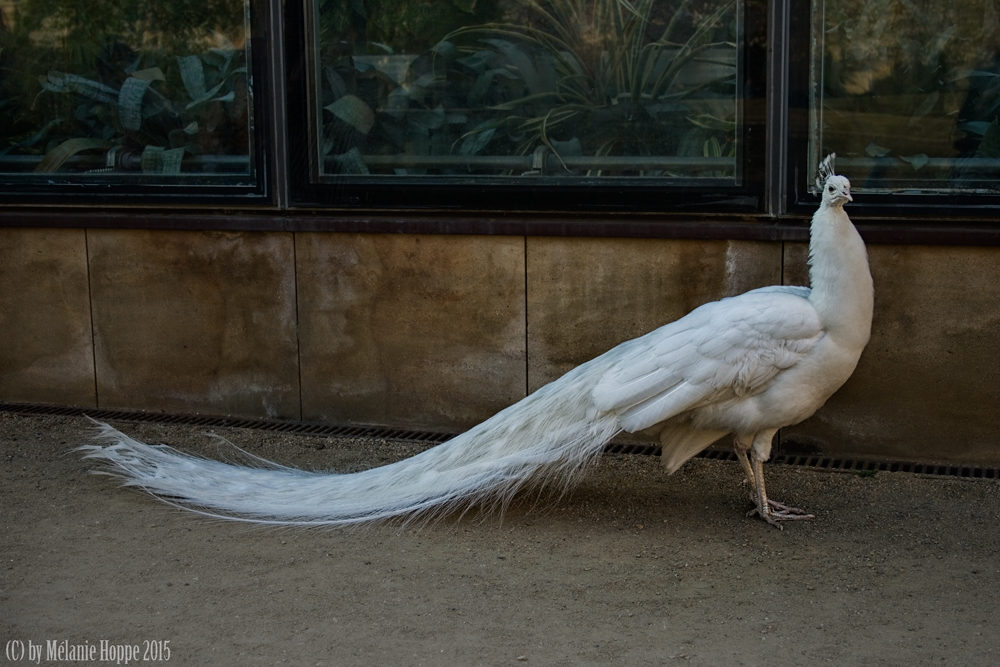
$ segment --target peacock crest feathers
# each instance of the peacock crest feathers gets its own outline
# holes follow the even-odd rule
[[[828,179],[836,174],[835,169],[835,164],[836,154],[832,153],[827,156],[819,163],[817,176],[815,181],[817,189],[822,190]]]

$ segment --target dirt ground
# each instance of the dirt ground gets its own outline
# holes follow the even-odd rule
[[[0,415],[0,641],[4,652],[41,644],[41,663],[50,664],[46,643],[126,645],[170,650],[169,662],[184,665],[674,665],[1000,665],[1000,484],[990,480],[962,480],[890,472],[867,476],[774,466],[768,469],[770,495],[816,513],[816,521],[787,525],[783,532],[744,516],[751,504],[737,463],[695,459],[669,478],[652,456],[605,456],[570,496],[537,504],[524,501],[501,518],[446,520],[416,529],[385,525],[359,530],[274,529],[210,520],[178,511],[98,474],[70,448],[86,442],[92,431],[84,419]],[[356,470],[412,455],[421,447],[405,443],[308,437],[238,429],[214,429],[242,448],[283,463],[317,469]],[[116,424],[131,436],[222,457],[225,449],[197,428]],[[5,652],[0,663],[15,664]]]

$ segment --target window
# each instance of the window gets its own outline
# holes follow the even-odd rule
[[[861,195],[883,195],[1000,194],[1000,124],[1000,20],[993,0],[943,3],[931,0],[814,0],[812,22],[808,164],[812,168],[805,178],[812,179],[819,157],[835,151],[838,169],[852,180],[853,189]]]
[[[744,4],[731,0],[369,0],[361,1],[312,0],[307,17],[314,37],[305,56],[312,68],[304,83],[310,103],[305,134],[310,142],[310,163],[301,180],[328,185],[326,203],[359,204],[430,203],[438,191],[438,206],[500,207],[575,208],[582,202],[590,206],[609,188],[622,188],[661,207],[666,193],[683,188],[688,202],[727,198],[745,209],[760,204],[732,197],[747,188],[746,50]],[[313,188],[302,201],[323,200],[322,188]],[[511,191],[547,191],[511,200]]]
[[[815,165],[827,153],[837,153],[837,170],[851,178],[856,194],[854,216],[939,216],[993,216],[1000,200],[1000,15],[993,0],[941,3],[930,0],[396,0],[94,0],[7,0],[0,4],[0,202],[38,205],[87,202],[256,206],[305,210],[447,212],[481,221],[483,212],[535,214],[696,213],[795,219],[816,206]]]
[[[735,183],[738,24],[735,2],[669,3],[640,0],[634,6],[621,0],[594,0],[588,3],[445,0],[430,1],[370,0],[364,4],[318,1],[317,101],[319,173],[328,174],[419,176],[440,175],[507,177],[529,174],[559,177],[701,179]]]
[[[0,148],[0,179],[11,185],[76,188],[125,189],[179,186],[187,196],[212,186],[258,191],[260,177],[252,81],[250,7],[242,0],[180,0],[166,3],[149,0],[104,0],[96,3],[70,0],[12,0],[2,4],[0,51],[0,126],[4,127]]]

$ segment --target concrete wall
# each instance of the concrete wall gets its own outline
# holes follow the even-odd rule
[[[854,374],[825,407],[805,423],[783,430],[783,447],[793,443],[824,452],[845,452],[897,458],[989,463],[1000,466],[1000,298],[1000,248],[869,245],[869,257],[876,288],[872,338]],[[806,244],[786,244],[785,282],[807,284]]]
[[[805,245],[750,242],[559,238],[114,230],[1,229],[0,234],[0,400],[441,428],[467,428],[605,349],[676,318],[705,302],[767,284],[806,284]],[[814,418],[781,433],[783,448],[831,453],[1000,464],[996,409],[1000,398],[1000,248],[870,246],[877,301],[873,338],[854,377]]]
[[[0,399],[91,406],[97,403],[94,361],[86,234],[83,230],[37,230],[3,229],[0,233]]]
[[[296,270],[298,287],[299,349],[303,418],[341,423],[369,423],[454,428],[471,426],[525,396],[525,358],[524,238],[502,237],[332,234],[299,234],[296,239]]]

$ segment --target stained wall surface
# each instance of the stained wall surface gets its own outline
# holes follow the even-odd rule
[[[783,447],[826,452],[845,452],[894,458],[1000,463],[1000,353],[1000,249],[983,247],[955,247],[868,245],[875,290],[875,309],[871,339],[854,374],[812,419],[782,431]],[[786,244],[785,282],[808,285],[806,244]]]
[[[805,245],[760,242],[519,237],[8,228],[0,230],[0,400],[447,429],[467,428],[619,342],[647,332],[709,301],[767,284],[808,284]],[[1000,402],[1000,248],[869,245],[876,290],[873,338],[850,382],[811,419],[781,432],[778,449],[1000,465],[996,407]]]
[[[89,406],[97,404],[85,230],[4,229],[0,231],[0,399]]]
[[[634,239],[560,238],[531,237],[527,239],[528,315],[527,328],[529,383],[532,391],[620,343],[649,332],[686,314],[704,303],[781,281],[781,245],[755,242]]]
[[[524,238],[514,237],[333,234],[298,234],[296,244],[302,409],[304,419],[344,423],[379,423],[444,428],[467,428],[525,396]]]
[[[295,418],[300,414],[299,395],[293,238],[290,233],[249,233],[123,230],[89,230],[88,243],[98,399],[102,406]]]

